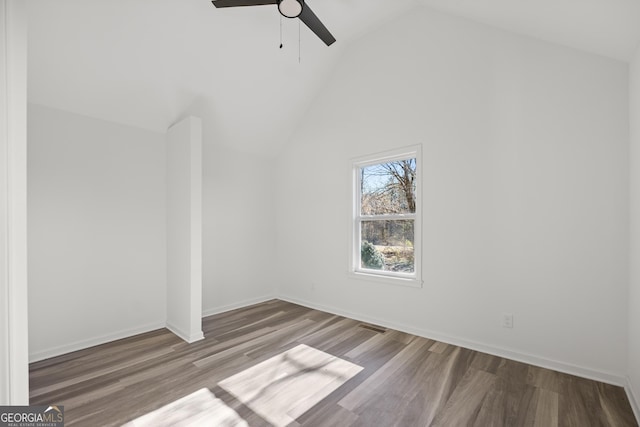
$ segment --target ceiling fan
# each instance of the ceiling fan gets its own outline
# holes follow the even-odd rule
[[[215,7],[220,8],[229,7],[248,6],[267,5],[276,4],[281,15],[288,18],[298,18],[312,31],[328,46],[334,43],[336,40],[330,32],[309,7],[305,0],[213,0],[212,2]]]

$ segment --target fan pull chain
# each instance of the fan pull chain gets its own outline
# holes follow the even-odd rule
[[[282,37],[282,15],[280,15],[280,46],[279,46],[281,50],[283,48]]]

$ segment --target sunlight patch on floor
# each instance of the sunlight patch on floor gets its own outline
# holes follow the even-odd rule
[[[287,425],[293,421],[361,371],[362,367],[308,346],[302,344],[221,381],[218,385],[266,420],[278,427]]]
[[[233,409],[228,407],[223,401],[217,398],[210,390],[204,388],[162,407],[157,410],[140,417],[124,425],[123,427],[191,427],[212,426],[239,427],[248,427],[248,425]]]

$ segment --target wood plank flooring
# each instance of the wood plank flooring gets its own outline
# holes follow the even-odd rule
[[[396,426],[539,426],[543,427],[564,426],[638,426],[629,403],[622,388],[561,373],[391,330],[382,333],[362,326],[361,322],[276,300],[205,318],[202,323],[206,339],[189,345],[164,329],[30,364],[31,405],[65,405],[66,426],[98,426],[121,425],[206,387],[252,426],[271,426],[265,420],[218,385],[223,380],[297,346],[303,344],[363,367],[360,372],[292,422],[289,426],[354,426],[373,427]]]

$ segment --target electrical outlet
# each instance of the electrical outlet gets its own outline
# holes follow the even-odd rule
[[[316,284],[317,283],[313,282],[311,284],[311,290],[314,291],[316,290]]]
[[[509,313],[503,313],[502,318],[502,327],[505,328],[513,328],[513,314]]]

